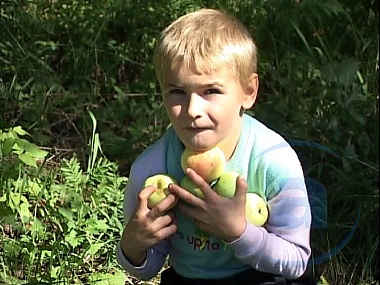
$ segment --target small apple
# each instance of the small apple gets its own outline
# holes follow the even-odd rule
[[[184,172],[187,168],[191,168],[207,182],[209,183],[215,180],[221,176],[225,169],[226,161],[225,156],[222,150],[218,146],[203,152],[195,151],[185,148],[181,156],[181,166]]]
[[[249,222],[254,225],[259,227],[264,225],[266,223],[269,214],[267,204],[262,197],[255,193],[247,193],[246,200],[246,215]]]
[[[235,171],[225,171],[219,178],[213,188],[219,195],[226,197],[231,198],[235,195],[236,187],[236,181],[239,175],[241,175],[237,172]]]
[[[200,189],[189,177],[185,176],[184,176],[180,182],[180,186],[188,191],[194,195],[198,197],[203,199],[204,198],[204,194],[203,193]]]
[[[247,193],[246,198],[246,214],[248,221],[252,224],[256,226],[260,226],[264,225],[267,220],[269,214],[267,205],[264,199],[261,198],[261,196],[255,193]],[[236,180],[240,173],[233,171],[227,171],[222,174],[213,187],[214,190],[220,195],[231,198],[234,196],[236,189]]]
[[[169,184],[173,183],[177,184],[176,180],[171,176],[166,174],[157,174],[147,178],[144,184],[144,188],[149,187],[147,186],[153,185],[156,189],[156,191],[152,193],[148,199],[148,206],[149,208],[153,208],[155,206],[168,196],[170,193],[168,189]],[[176,200],[171,207],[171,208],[175,206],[177,200]]]

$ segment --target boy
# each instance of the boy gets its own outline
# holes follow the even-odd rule
[[[117,250],[117,258],[123,268],[138,278],[147,280],[155,276],[160,270],[169,255],[170,268],[165,270],[161,277],[161,284],[314,284],[304,275],[310,255],[309,232],[311,219],[310,210],[302,169],[296,154],[282,137],[255,119],[245,114],[244,110],[251,108],[255,102],[259,84],[257,72],[256,46],[247,30],[234,18],[216,10],[203,9],[180,17],[164,30],[157,45],[154,58],[156,73],[161,89],[164,104],[172,125],[168,132],[139,156],[132,166],[124,199],[124,215],[127,223]],[[219,146],[223,151],[227,160],[227,170],[235,170],[242,174],[237,180],[237,189],[234,198],[219,197],[199,175],[190,169],[183,172],[180,165],[180,156],[185,147],[197,151],[204,151]],[[171,174],[179,182],[186,174],[202,191],[205,197],[201,199],[176,185],[170,184],[171,194],[151,210],[147,206],[147,198],[156,189],[152,186],[143,189],[145,178],[159,173]],[[247,191],[257,193],[266,199],[269,209],[269,217],[265,227],[257,227],[247,222],[245,214],[245,198]],[[180,202],[170,211],[171,206],[178,198]]]

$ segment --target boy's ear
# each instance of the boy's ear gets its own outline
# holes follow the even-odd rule
[[[250,109],[254,104],[255,103],[258,92],[259,84],[259,80],[258,75],[257,73],[253,73],[250,77],[245,87],[244,94],[244,96],[242,104],[242,108],[246,109]]]

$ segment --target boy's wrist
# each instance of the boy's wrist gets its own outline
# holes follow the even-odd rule
[[[146,251],[139,253],[132,253],[128,251],[128,248],[126,248],[122,245],[124,244],[122,243],[119,245],[121,246],[121,250],[124,256],[130,264],[136,267],[140,267],[145,261],[147,256]]]
[[[240,238],[244,233],[246,229],[247,225],[247,220],[245,220],[245,223],[241,225],[240,229],[237,229],[235,233],[235,234],[225,238],[224,241],[228,243],[231,243]]]
[[[141,266],[144,262],[146,258],[147,255],[146,250],[142,250],[136,247],[135,243],[128,238],[128,234],[126,234],[130,231],[124,230],[120,243],[120,247],[123,254],[130,264],[136,267],[137,267]]]

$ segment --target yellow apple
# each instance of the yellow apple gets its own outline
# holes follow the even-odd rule
[[[234,196],[236,189],[236,181],[239,175],[240,175],[238,172],[234,171],[225,171],[219,178],[216,183],[213,187],[214,191],[215,191],[220,195],[226,197],[232,198]]]
[[[155,206],[168,196],[170,193],[168,189],[169,184],[174,183],[172,184],[177,184],[176,180],[171,176],[166,174],[157,174],[147,178],[144,184],[144,188],[149,187],[147,186],[153,185],[156,189],[156,191],[152,193],[148,199],[148,206],[149,208],[153,208]],[[177,200],[176,200],[171,207],[171,208],[175,206]]]
[[[222,150],[218,146],[211,149],[203,152],[194,151],[186,148],[183,152],[181,156],[181,166],[184,171],[188,168],[191,168],[207,182],[210,183],[215,180],[221,176],[225,169],[226,161],[225,156]]]
[[[263,226],[266,222],[269,214],[267,204],[262,197],[255,193],[247,193],[246,202],[246,212],[247,220],[252,224],[259,227],[259,226]]]
[[[194,195],[198,197],[203,199],[204,198],[204,194],[203,193],[200,189],[189,177],[185,176],[184,176],[180,182],[180,186],[188,191]]]

